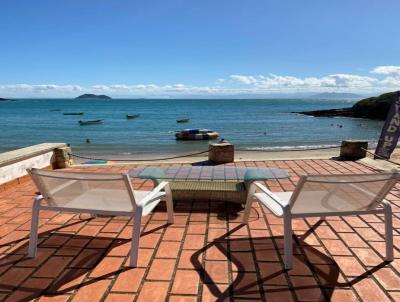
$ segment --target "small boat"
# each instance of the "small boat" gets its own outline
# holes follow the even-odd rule
[[[100,119],[96,120],[92,120],[84,121],[80,120],[79,123],[81,126],[84,125],[89,125],[100,124],[104,122],[104,120],[103,119]]]
[[[136,114],[132,115],[127,114],[126,117],[128,119],[134,119],[140,116],[140,114]]]
[[[83,112],[65,112],[67,113],[63,113],[63,115],[82,115],[85,113]]]
[[[215,139],[219,137],[219,133],[212,130],[202,129],[186,129],[175,133],[176,140],[210,140]]]
[[[190,119],[187,118],[185,119],[176,120],[177,123],[186,123],[190,122]]]

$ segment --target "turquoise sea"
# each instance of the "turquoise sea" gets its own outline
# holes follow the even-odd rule
[[[176,141],[173,132],[185,128],[206,128],[219,132],[221,137],[234,144],[237,148],[249,150],[304,148],[336,145],[345,139],[366,139],[373,143],[377,142],[383,122],[348,118],[318,118],[290,113],[297,111],[350,107],[355,101],[342,100],[280,99],[246,100],[229,99],[223,100],[161,99],[163,100],[150,99],[132,100],[126,99],[98,100],[50,99],[23,99],[10,102],[0,102],[0,152],[6,151],[44,142],[65,142],[71,144],[73,151],[83,155],[113,155],[121,157],[133,157],[137,155],[172,154],[180,154],[206,150],[209,141]],[[80,126],[77,121],[81,120],[104,119],[104,123],[100,125]],[[84,112],[84,116],[64,116],[62,112]],[[190,118],[190,124],[177,124],[176,119]],[[126,114],[140,114],[139,119],[126,120]],[[86,143],[86,138],[90,138],[90,143]],[[50,111],[58,108],[62,111]]]

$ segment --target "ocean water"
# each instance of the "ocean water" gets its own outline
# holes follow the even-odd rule
[[[176,141],[173,132],[186,128],[203,128],[215,130],[220,133],[220,137],[234,144],[237,149],[260,150],[303,148],[337,145],[344,139],[365,139],[375,144],[379,137],[383,122],[362,119],[342,118],[319,118],[290,113],[294,111],[301,111],[348,107],[355,101],[341,100],[330,101],[322,100],[297,99],[233,100],[210,100],[172,99],[154,100],[146,99],[140,100],[114,99],[109,101],[97,100],[51,99],[24,99],[11,102],[0,102],[0,152],[6,151],[44,142],[65,142],[71,144],[73,151],[82,155],[116,155],[129,158],[135,155],[174,154],[181,154],[207,150],[209,141]],[[105,123],[98,125],[80,126],[78,120],[98,119],[104,119]],[[62,112],[84,112],[84,116],[64,116]],[[176,119],[190,118],[190,124],[177,124]],[[126,114],[141,114],[138,119],[126,120]],[[62,109],[58,113],[51,109]],[[86,143],[86,138],[90,138],[90,143]]]

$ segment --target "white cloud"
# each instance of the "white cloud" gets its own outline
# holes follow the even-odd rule
[[[159,85],[151,83],[143,84],[128,84],[120,83],[107,85],[103,84],[85,86],[79,85],[33,84],[16,84],[0,85],[0,97],[74,97],[83,93],[109,94],[114,97],[161,97],[210,96],[225,96],[247,94],[287,93],[306,92],[343,92],[366,93],[377,93],[396,90],[400,90],[400,66],[379,66],[370,71],[378,77],[339,73],[317,77],[299,77],[288,75],[267,74],[263,75],[246,75],[236,74],[217,79],[213,85],[205,86],[188,85],[181,83]]]
[[[386,75],[400,75],[400,66],[377,66],[370,72],[372,73]]]
[[[271,88],[275,89],[279,88],[286,89],[298,89],[305,90],[303,89],[328,88],[357,88],[368,87],[373,83],[377,81],[376,79],[370,77],[347,74],[335,74],[329,75],[319,78],[314,77],[300,78],[292,76],[283,76],[272,74],[267,75],[269,76],[256,76],[234,75],[230,76],[231,79],[242,84],[253,85],[259,88],[269,89]]]
[[[258,80],[253,76],[235,75],[231,75],[230,78],[235,81],[237,81],[243,84],[253,84],[257,83]]]

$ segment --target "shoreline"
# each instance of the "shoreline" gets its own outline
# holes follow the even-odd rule
[[[339,159],[340,148],[334,148],[336,149],[289,151],[291,150],[279,151],[235,151],[235,162],[258,161],[264,161],[299,160],[330,159]],[[168,157],[164,154],[158,153],[151,156],[136,156],[137,160],[133,159],[125,161],[123,156],[114,156],[114,158],[120,161],[114,161],[110,160],[105,163],[100,163],[84,164],[84,162],[89,160],[78,160],[74,157],[74,166],[91,166],[114,165],[141,164],[155,164],[159,165],[166,164],[186,164],[203,163],[207,164],[208,160],[208,153],[201,155],[162,160],[153,160],[156,158]],[[367,153],[366,157],[355,161],[373,168],[385,171],[400,171],[400,165],[396,165],[383,160],[374,160],[372,154]],[[400,146],[394,150],[390,159],[392,161],[400,163]],[[369,148],[367,151],[374,152],[376,148]],[[107,159],[107,156],[102,156],[106,159]]]
[[[234,163],[254,161],[253,162],[292,160],[298,160],[339,159],[340,148],[324,150],[285,151],[277,152],[266,151],[262,152],[246,151],[235,152]],[[103,166],[108,165],[147,164],[145,165],[153,164],[157,165],[168,164],[209,164],[208,159],[208,153],[200,156],[193,156],[185,158],[180,158],[164,160],[143,160],[144,157],[127,161],[110,161],[103,163],[98,163],[84,164],[85,160],[81,160],[77,161],[74,157],[74,166]],[[366,157],[355,161],[371,168],[387,172],[400,171],[400,152],[400,147],[397,147],[392,154],[391,160],[399,163],[398,165],[382,160],[374,160],[372,154],[367,153]],[[376,149],[369,149],[367,150],[373,153]],[[160,153],[158,157],[162,156]],[[114,159],[118,159],[116,156]]]
[[[272,151],[235,151],[235,162],[250,161],[282,160],[303,159],[328,159],[338,157],[340,148],[339,147],[334,149],[316,150],[310,150],[292,151],[288,150]],[[176,156],[180,154],[164,154],[160,153],[147,156],[143,156],[141,155],[130,158],[122,155],[107,155],[101,156],[100,153],[92,158],[108,160],[114,164],[138,163],[194,163],[208,160],[208,153],[193,156],[162,160],[155,160],[153,159]],[[74,163],[82,163],[90,160],[81,159],[74,157]],[[127,162],[123,160],[127,158]]]
[[[284,160],[287,159],[326,159],[339,156],[340,147],[333,149],[311,150],[304,150],[296,151],[290,150],[268,151],[235,151],[235,162],[246,161]],[[191,153],[153,153],[146,155],[141,154],[133,155],[120,155],[101,154],[100,152],[95,154],[91,154],[86,157],[101,160],[107,160],[111,162],[132,163],[148,163],[152,162],[163,163],[193,163],[208,160],[208,153],[185,157]],[[77,157],[73,157],[75,163],[81,163],[91,160],[89,159],[82,159]],[[166,158],[168,157],[177,157],[172,159],[156,160],[160,158]],[[184,157],[179,157],[180,156],[186,156]]]

